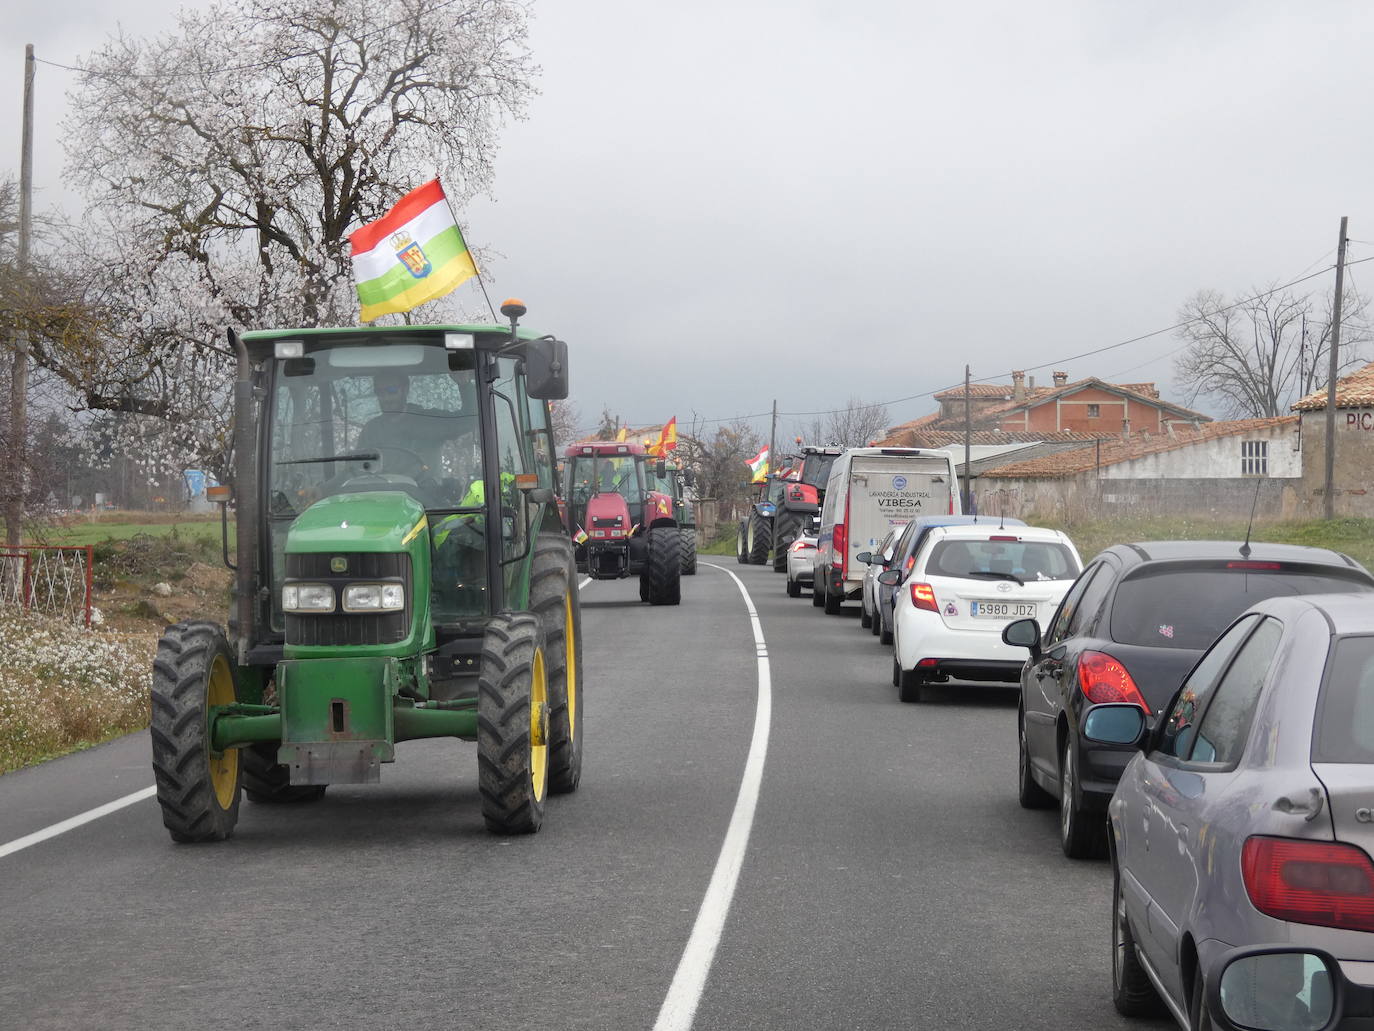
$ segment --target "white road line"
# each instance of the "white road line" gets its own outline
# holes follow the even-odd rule
[[[152,797],[155,793],[155,786],[150,786],[33,833],[0,846],[0,859],[29,847],[45,841],[143,800]]]
[[[710,563],[701,564],[727,574],[736,584],[748,609],[757,655],[758,690],[754,731],[735,806],[716,865],[690,936],[654,1026],[654,1031],[687,1031],[691,1028],[724,928],[746,851],[760,790],[768,743],[771,714],[771,681],[768,655],[757,610],[743,582],[729,569]]]
[[[578,590],[584,588],[588,584],[592,582],[592,578],[589,576],[578,584]]]

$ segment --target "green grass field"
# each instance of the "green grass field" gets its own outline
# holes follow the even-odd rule
[[[73,520],[67,525],[55,525],[47,527],[26,542],[31,543],[78,546],[109,541],[123,541],[142,534],[153,536],[167,536],[174,535],[190,540],[211,540],[217,542],[221,539],[221,525],[218,518],[161,522],[126,521],[92,522],[86,519]],[[234,541],[234,522],[228,524],[231,549]]]

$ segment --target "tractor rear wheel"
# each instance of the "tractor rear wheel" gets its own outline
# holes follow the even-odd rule
[[[539,617],[544,638],[550,714],[549,725],[549,789],[551,794],[570,793],[578,787],[582,765],[581,631],[580,609],[570,543],[561,533],[542,533],[537,536],[531,577],[530,609]]]
[[[675,605],[680,603],[680,587],[681,565],[680,552],[681,538],[678,528],[671,526],[663,526],[650,529],[648,536],[648,557],[641,573],[641,596],[647,595],[647,601],[652,605]]]
[[[223,841],[231,835],[239,816],[241,751],[233,748],[217,755],[210,751],[210,707],[235,704],[237,697],[232,651],[219,625],[194,620],[167,627],[159,641],[153,665],[150,734],[157,795],[165,825],[175,842]]]
[[[242,777],[245,794],[249,801],[258,804],[283,804],[316,801],[325,795],[326,785],[291,785],[288,768],[277,761],[279,745],[274,743],[258,743],[242,749]]]
[[[681,541],[680,550],[682,575],[695,575],[697,563],[696,532],[694,527],[684,527],[680,528]]]
[[[773,528],[773,543],[774,547],[772,565],[775,572],[787,572],[787,549],[799,534],[801,523],[800,517],[795,513],[784,511],[778,513],[775,517]]]
[[[748,521],[747,560],[750,564],[761,565],[767,563],[772,541],[772,521],[753,510],[750,514]]]
[[[541,827],[548,784],[550,711],[546,663],[540,619],[532,613],[506,612],[491,617],[485,631],[478,682],[478,766],[482,813],[488,830],[500,834],[535,833]]]

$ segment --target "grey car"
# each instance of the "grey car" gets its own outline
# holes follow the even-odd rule
[[[1084,717],[1083,736],[1094,743],[1137,743],[1140,750],[1125,768],[1108,808],[1114,887],[1112,923],[1113,993],[1117,1010],[1132,1016],[1166,1008],[1184,1029],[1212,1028],[1203,975],[1223,952],[1267,942],[1321,948],[1336,958],[1351,981],[1374,985],[1374,691],[1374,604],[1366,593],[1277,597],[1255,604],[1235,620],[1198,660],[1151,731],[1140,707],[1116,703],[1094,706]]]

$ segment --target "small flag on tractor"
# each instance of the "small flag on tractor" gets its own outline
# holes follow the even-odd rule
[[[765,444],[755,456],[747,461],[753,475],[751,482],[764,482],[767,478],[769,459],[769,447]]]
[[[403,196],[383,218],[359,228],[349,236],[355,280],[361,308],[361,321],[371,322],[383,314],[405,312],[444,295],[478,273],[449,206],[440,182],[437,177]]]

